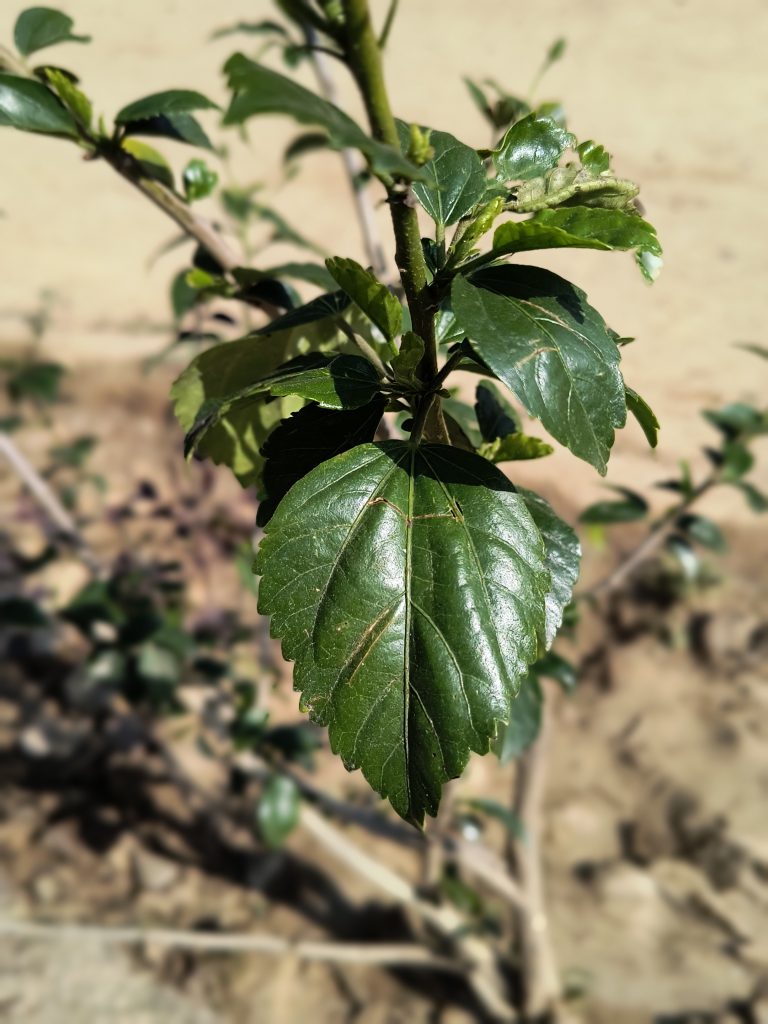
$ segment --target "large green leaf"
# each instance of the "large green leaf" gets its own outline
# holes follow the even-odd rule
[[[72,34],[74,22],[69,16],[55,9],[44,7],[33,7],[25,10],[18,16],[14,29],[14,42],[20,54],[27,56],[44,48],[59,43],[69,41],[85,43],[90,41],[90,37]]]
[[[301,123],[321,127],[327,131],[331,144],[336,148],[357,148],[366,156],[375,172],[415,180],[423,178],[425,173],[409,161],[395,148],[378,142],[367,135],[351,118],[338,108],[292,80],[239,54],[234,54],[226,63],[224,69],[234,94],[224,118],[224,125],[241,124],[251,117],[260,114],[284,114]]]
[[[518,488],[518,492],[525,503],[544,540],[547,566],[550,572],[550,588],[546,600],[545,647],[550,647],[561,625],[565,608],[571,601],[573,589],[578,578],[581,558],[581,546],[576,532],[557,515],[547,501],[538,494],[523,488]]]
[[[378,395],[369,404],[356,409],[336,411],[322,408],[314,403],[309,404],[281,422],[270,434],[260,452],[265,460],[257,519],[257,525],[263,526],[269,521],[282,498],[296,482],[322,463],[363,443],[372,441],[384,411],[385,399]]]
[[[518,121],[508,130],[493,155],[498,177],[504,181],[530,180],[541,176],[553,168],[566,148],[574,144],[574,137],[553,119],[532,113]]]
[[[403,315],[401,303],[372,273],[353,260],[339,257],[326,259],[326,268],[335,281],[382,333],[387,340],[392,340],[401,332]]]
[[[217,105],[200,93],[192,90],[173,89],[155,93],[129,104],[121,109],[116,116],[115,121],[119,124],[126,124],[131,122],[147,120],[157,117],[178,114],[188,114],[194,111],[204,109],[218,109]]]
[[[75,120],[49,89],[37,81],[0,72],[0,124],[10,125],[20,130],[39,133],[77,137],[78,132]]]
[[[456,277],[452,291],[453,311],[479,357],[519,398],[532,416],[540,419],[551,435],[604,474],[616,430],[626,422],[625,389],[619,369],[619,351],[604,321],[587,302],[584,293],[555,274],[534,267],[502,266],[478,272],[469,279]]]
[[[545,603],[550,584],[542,538],[522,498],[500,472],[477,456],[442,445],[415,446],[394,441],[362,445],[319,466],[292,488],[269,523],[257,557],[260,611],[272,616],[272,632],[281,638],[285,657],[295,662],[295,685],[314,721],[328,725],[331,744],[350,770],[360,767],[370,783],[406,819],[420,825],[426,813],[436,814],[442,783],[460,774],[472,750],[486,752],[527,667],[537,655],[545,630]]]
[[[429,136],[429,143],[435,152],[433,158],[424,165],[430,176],[428,183],[415,183],[413,189],[414,193],[431,218],[441,227],[450,226],[469,213],[484,197],[487,185],[487,174],[477,151],[461,142],[449,133],[432,130]],[[398,126],[402,147],[406,149],[409,142],[409,127],[400,120]]]
[[[530,220],[505,222],[496,229],[489,257],[495,258],[514,253],[547,248],[575,247],[605,250],[636,250],[649,252],[656,256],[662,255],[655,229],[651,224],[631,212],[583,206],[541,210]]]

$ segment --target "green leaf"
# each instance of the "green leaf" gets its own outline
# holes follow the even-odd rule
[[[377,327],[388,341],[392,341],[402,331],[402,307],[398,299],[375,276],[371,271],[365,269],[354,260],[337,257],[326,259],[326,266],[328,271],[339,286]]]
[[[74,23],[69,16],[55,9],[44,7],[33,7],[25,10],[18,16],[14,29],[14,42],[21,56],[27,56],[44,48],[58,43],[70,41],[84,43],[89,42],[91,37],[72,34]]]
[[[681,517],[677,523],[678,527],[689,539],[697,542],[708,549],[720,552],[725,550],[727,546],[724,535],[720,529],[712,520],[696,514],[688,514]]]
[[[8,393],[12,400],[19,401],[26,399],[46,404],[58,401],[61,381],[66,371],[62,365],[54,362],[33,362],[21,366],[13,371],[7,381],[6,385]]]
[[[218,183],[218,174],[207,166],[202,159],[194,159],[189,161],[184,170],[182,179],[186,198],[191,202],[202,199],[210,195]]]
[[[73,137],[78,137],[77,125],[74,119],[52,92],[41,83],[37,81],[0,72],[0,125],[9,125],[20,130],[39,133]]]
[[[224,69],[234,94],[224,118],[224,125],[241,124],[256,114],[282,114],[293,117],[298,122],[324,128],[334,148],[341,149],[349,147],[359,149],[368,159],[374,172],[415,181],[423,178],[425,173],[409,161],[396,149],[373,140],[344,112],[289,78],[250,60],[241,54],[234,54],[226,63]]]
[[[168,138],[204,149],[213,150],[213,145],[198,121],[193,115],[184,113],[167,114],[144,120],[130,122],[123,126],[125,135],[137,135]]]
[[[262,20],[258,22],[238,22],[230,26],[223,27],[213,32],[210,37],[211,41],[240,33],[251,35],[276,35],[284,39],[288,38],[288,33],[284,26],[277,22],[269,20]]]
[[[44,67],[44,73],[49,84],[67,109],[83,127],[87,128],[91,126],[93,114],[91,101],[76,85],[68,75],[55,67]]]
[[[754,355],[755,355],[763,359],[768,359],[768,347],[767,347],[752,343],[740,343],[735,346]]]
[[[538,736],[541,725],[543,695],[540,683],[535,673],[531,672],[522,681],[519,692],[512,702],[509,714],[509,722],[500,733],[495,745],[495,749],[501,763],[507,764],[520,757]]]
[[[661,249],[654,227],[635,214],[625,211],[583,206],[573,206],[539,211],[528,221],[508,221],[498,227],[494,234],[493,247],[487,258],[498,258],[509,254],[547,248],[578,247],[609,251],[637,249],[661,256]]]
[[[578,681],[578,674],[573,664],[566,659],[552,651],[548,651],[534,666],[534,670],[539,677],[551,678],[560,684],[564,691],[571,692],[575,689]]]
[[[407,331],[402,338],[399,351],[392,361],[392,367],[396,380],[411,386],[416,386],[418,382],[417,370],[424,356],[425,348],[423,339],[411,331]]]
[[[525,830],[522,822],[514,810],[494,800],[483,798],[474,798],[461,801],[462,806],[474,811],[479,812],[499,822],[509,834],[520,839],[525,839]]]
[[[558,276],[534,267],[506,266],[481,271],[468,279],[456,277],[452,290],[452,305],[456,316],[480,359],[516,394],[531,415],[539,419],[552,436],[604,474],[616,430],[626,422],[625,389],[619,369],[619,351],[601,316],[587,303],[585,294]]]
[[[478,449],[478,454],[495,464],[507,461],[516,461],[538,459],[552,454],[554,450],[552,446],[536,437],[517,432],[489,442],[484,442]]]
[[[739,481],[734,484],[744,495],[750,509],[754,512],[759,514],[768,511],[768,496],[750,483],[745,481]]]
[[[372,441],[384,411],[385,400],[378,395],[369,404],[356,409],[338,411],[326,409],[311,403],[281,422],[268,437],[261,451],[265,460],[257,519],[257,526],[264,526],[271,518],[280,501],[294,484],[322,463],[359,445]]]
[[[196,305],[198,295],[197,290],[189,285],[187,281],[187,270],[181,270],[174,278],[171,286],[170,295],[174,319],[178,323],[184,315]]]
[[[602,145],[598,144],[592,140],[587,140],[576,147],[582,166],[595,175],[599,175],[610,171],[610,155]]]
[[[632,490],[622,487],[612,487],[611,489],[622,495],[624,500],[618,501],[603,501],[595,503],[582,512],[579,519],[583,524],[602,525],[617,524],[638,521],[644,518],[648,512],[648,504],[642,496]]]
[[[267,335],[324,320],[337,316],[349,306],[351,300],[344,291],[337,291],[319,296],[304,305],[285,313],[254,333],[254,335]]]
[[[754,466],[754,457],[745,444],[734,441],[724,443],[721,454],[722,458],[722,477],[727,482],[734,482],[746,474]]]
[[[133,122],[148,120],[158,117],[167,117],[180,114],[188,114],[193,111],[205,109],[219,109],[219,106],[200,93],[192,90],[173,89],[155,93],[133,102],[122,108],[115,117],[116,124],[126,125]]]
[[[295,687],[303,692],[302,705],[319,724],[328,724],[331,744],[350,770],[360,767],[370,783],[405,819],[421,826],[425,813],[436,814],[442,783],[460,774],[472,750],[485,753],[528,665],[536,656],[543,631],[549,580],[541,537],[523,501],[503,475],[479,457],[447,446],[387,442],[360,446],[319,466],[292,488],[269,523],[257,557],[260,612],[272,616],[271,631],[282,640],[284,657],[295,662]]]
[[[136,159],[145,174],[149,177],[160,182],[169,188],[174,189],[174,179],[171,167],[163,155],[155,149],[142,141],[132,138],[124,138],[120,144],[123,149]]]
[[[470,442],[473,448],[478,448],[482,443],[483,439],[479,427],[475,410],[472,406],[454,397],[443,401],[442,405],[443,411],[454,419]]]
[[[332,290],[336,283],[324,267],[318,264],[306,263],[286,263],[271,267],[262,272],[264,277],[273,278],[288,278],[303,281],[314,285],[324,291]]]
[[[491,442],[522,430],[522,425],[515,409],[491,382],[481,381],[476,388],[475,410],[479,427],[484,441]]]
[[[731,403],[718,410],[708,410],[703,412],[704,418],[719,430],[727,439],[731,440],[743,434],[752,435],[765,433],[768,429],[768,415],[745,403]]]
[[[564,612],[571,600],[574,587],[579,575],[581,556],[581,546],[575,531],[557,515],[546,500],[532,491],[518,487],[518,492],[523,500],[541,535],[545,546],[545,560],[550,573],[550,587],[546,597],[544,647],[550,647],[562,623]]]
[[[300,794],[296,783],[289,777],[282,775],[272,775],[264,786],[256,808],[256,817],[260,836],[269,847],[280,847],[298,824],[300,812]]]
[[[660,425],[656,415],[646,401],[633,389],[625,385],[627,409],[635,418],[641,427],[650,447],[655,448],[658,442],[658,433]]]
[[[542,176],[555,166],[565,149],[574,144],[574,137],[560,126],[555,120],[532,113],[513,124],[506,133],[493,155],[498,178],[504,181],[528,180]]]
[[[449,133],[422,128],[423,133],[429,131],[429,143],[435,155],[423,165],[429,176],[428,183],[414,183],[413,192],[434,222],[442,228],[453,224],[466,215],[484,198],[487,184],[487,174],[477,151],[461,142]],[[409,143],[409,126],[399,120],[397,124],[402,148],[406,151]]]
[[[286,148],[283,154],[283,163],[289,164],[308,153],[315,152],[319,150],[327,150],[329,146],[328,136],[324,133],[314,132],[307,132],[300,135],[293,140]]]
[[[198,355],[174,383],[171,390],[175,414],[185,431],[191,430],[206,403],[226,396],[271,373],[288,358],[291,334],[287,332],[262,339],[249,338],[219,344]],[[208,431],[197,447],[197,455],[211,459],[214,463],[228,465],[244,487],[258,482],[264,462],[259,451],[270,431],[281,419],[297,408],[297,400],[291,399],[233,409]]]

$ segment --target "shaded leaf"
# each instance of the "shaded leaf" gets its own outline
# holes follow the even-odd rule
[[[8,125],[24,131],[73,137],[79,136],[75,120],[49,89],[37,81],[0,72],[0,125]]]
[[[350,305],[350,297],[344,291],[337,291],[319,296],[307,303],[282,315],[254,333],[256,335],[267,335],[324,320],[337,316]]]
[[[517,695],[511,703],[508,724],[503,727],[496,741],[495,749],[501,763],[507,764],[520,757],[538,736],[541,726],[543,695],[540,683],[535,673],[531,672],[522,681]]]
[[[25,10],[19,15],[14,27],[14,42],[20,54],[26,56],[52,45],[67,41],[83,43],[89,42],[91,37],[73,34],[74,21],[69,16],[55,9],[44,7],[33,7]]]
[[[412,446],[402,441],[360,446],[325,463],[304,477],[284,498],[268,526],[257,557],[256,570],[261,576],[259,608],[272,617],[271,630],[282,639],[284,657],[296,662],[294,677],[304,707],[319,724],[328,724],[331,744],[350,770],[359,767],[374,788],[389,799],[401,817],[418,824],[437,811],[442,783],[462,772],[471,750],[485,753],[529,663],[535,658],[544,625],[544,603],[549,584],[542,540],[524,502],[502,474],[478,457],[443,445]]]
[[[504,181],[519,181],[540,177],[553,168],[566,148],[574,144],[574,137],[560,126],[555,120],[532,113],[518,121],[509,128],[493,155],[497,176]]]
[[[750,483],[745,481],[739,481],[734,484],[743,494],[751,510],[756,513],[762,513],[768,511],[768,496]]]
[[[379,329],[387,340],[392,341],[402,330],[402,307],[400,301],[376,277],[370,270],[366,270],[354,260],[337,257],[326,259],[326,268],[335,281],[352,300]]]
[[[423,339],[411,331],[407,331],[402,338],[399,351],[392,361],[392,369],[398,381],[415,387],[418,383],[417,370],[424,356],[425,348]]]
[[[224,118],[224,125],[241,124],[254,115],[263,114],[282,114],[293,117],[297,122],[324,127],[334,148],[357,148],[366,156],[375,172],[417,181],[425,174],[393,147],[382,144],[371,138],[344,112],[294,81],[239,54],[234,54],[224,66],[233,96]]]
[[[452,305],[456,316],[481,360],[517,395],[531,415],[541,420],[550,434],[604,474],[616,430],[626,422],[625,388],[618,367],[619,351],[601,316],[587,303],[584,293],[558,276],[534,267],[508,266],[483,270],[468,279],[456,277],[452,290]]]
[[[552,651],[548,651],[535,665],[534,670],[540,678],[550,678],[558,682],[566,692],[572,692],[576,687],[578,680],[578,672],[571,662]]]
[[[120,110],[115,118],[116,123],[122,125],[152,119],[157,117],[181,114],[188,114],[194,111],[208,109],[219,109],[217,105],[200,93],[192,90],[171,89],[152,94],[127,105]]]
[[[286,148],[283,154],[283,159],[284,163],[290,163],[311,152],[315,152],[319,150],[325,150],[329,148],[329,142],[328,137],[325,133],[309,132],[302,134],[293,140]]]
[[[361,444],[372,441],[384,411],[385,401],[380,395],[368,404],[357,409],[339,411],[326,409],[311,403],[280,422],[267,439],[261,451],[265,460],[256,525],[264,526],[271,518],[279,503],[295,483],[322,463]]]
[[[204,149],[213,150],[213,145],[197,119],[192,114],[184,113],[171,113],[146,119],[127,122],[123,127],[125,135],[138,135],[168,138]]]
[[[622,487],[612,487],[613,490],[622,495],[622,501],[603,501],[595,503],[582,512],[579,518],[581,523],[596,525],[624,523],[638,521],[644,518],[648,512],[648,503],[641,495],[629,489]]]
[[[724,535],[720,529],[712,520],[697,514],[688,514],[681,517],[677,523],[679,529],[684,533],[686,537],[697,542],[706,548],[716,551],[724,551],[727,546]]]
[[[768,347],[752,343],[739,343],[736,347],[740,348],[745,351],[746,351],[763,359],[768,359]]]
[[[522,430],[522,425],[515,409],[491,382],[481,381],[476,388],[475,412],[483,441],[491,442]]]

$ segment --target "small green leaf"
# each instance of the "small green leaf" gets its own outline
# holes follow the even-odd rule
[[[752,343],[739,343],[736,347],[755,355],[763,359],[768,359],[768,347],[767,347]]]
[[[78,132],[75,120],[51,91],[38,81],[0,72],[0,125],[9,125],[20,130],[39,133],[78,138]]]
[[[137,160],[145,174],[149,177],[160,182],[169,188],[174,189],[174,179],[171,167],[165,158],[156,149],[137,139],[131,138],[124,138],[121,142],[121,147]]]
[[[519,679],[537,653],[544,628],[545,600],[550,584],[541,537],[523,501],[503,475],[477,456],[444,445],[364,444],[317,467],[292,488],[269,523],[257,557],[256,570],[260,575],[259,608],[272,617],[271,630],[282,639],[284,657],[296,661],[294,677],[304,707],[319,724],[328,724],[331,744],[350,770],[359,767],[374,788],[390,800],[399,815],[420,826],[426,813],[436,814],[442,783],[462,772],[471,751],[486,752],[500,719],[505,719]]]
[[[750,509],[754,512],[759,514],[768,511],[768,496],[750,483],[745,481],[739,481],[734,484],[743,494],[747,502]]]
[[[604,525],[634,522],[642,519],[648,514],[648,503],[641,495],[629,489],[622,487],[612,487],[611,489],[622,495],[624,500],[618,501],[603,501],[595,503],[582,512],[579,518],[581,523],[593,525]]]
[[[83,127],[90,128],[92,121],[93,114],[91,101],[76,85],[68,75],[55,67],[45,67],[44,72],[49,84],[67,109]]]
[[[423,340],[412,331],[407,331],[403,336],[398,354],[392,361],[392,368],[397,381],[413,386],[417,385],[417,370],[424,356],[425,348]]]
[[[257,804],[256,817],[260,836],[268,846],[277,848],[283,844],[298,823],[300,814],[300,794],[296,783],[289,777],[282,775],[272,775],[265,785]]]
[[[202,199],[210,195],[218,182],[218,173],[210,169],[202,159],[194,159],[189,161],[184,170],[182,179],[186,198],[191,202]]]
[[[487,174],[477,151],[456,139],[452,134],[430,129],[429,142],[434,154],[423,166],[429,174],[429,181],[425,183],[415,183],[413,187],[414,194],[432,219],[442,228],[453,224],[470,213],[486,194]],[[409,141],[409,126],[398,120],[398,129],[402,148],[406,151]]]
[[[531,672],[522,681],[517,695],[512,701],[509,716],[509,722],[501,731],[495,745],[495,749],[501,763],[507,764],[520,757],[538,736],[541,726],[543,695],[540,683],[535,673]]]
[[[478,272],[469,279],[457,276],[452,287],[452,306],[455,314],[480,359],[519,397],[531,415],[541,420],[550,434],[604,474],[616,430],[626,422],[626,402],[624,386],[619,369],[619,351],[601,316],[588,305],[584,293],[558,276],[534,267],[502,266]]]
[[[210,37],[212,41],[235,34],[258,35],[275,35],[284,39],[288,38],[288,33],[284,26],[277,22],[265,19],[258,22],[247,22],[241,21],[229,26],[223,27],[213,32]]]
[[[681,517],[678,521],[678,528],[690,539],[697,542],[708,549],[720,552],[725,550],[727,546],[724,535],[720,529],[712,520],[696,514],[688,514]]]
[[[595,175],[599,175],[610,171],[610,155],[602,145],[598,144],[592,140],[587,140],[576,147],[582,166]]]
[[[26,364],[21,366],[10,374],[6,384],[8,393],[12,400],[19,401],[26,399],[45,404],[49,404],[58,401],[61,381],[66,371],[60,363],[42,361]]]
[[[21,56],[27,56],[42,49],[55,44],[69,41],[83,43],[89,42],[91,37],[72,34],[74,23],[69,16],[55,9],[44,7],[33,7],[25,10],[18,16],[14,29],[14,42]]]
[[[315,132],[308,132],[300,135],[293,140],[286,148],[283,154],[283,163],[289,164],[311,152],[316,152],[319,150],[327,150],[329,147],[329,140],[327,134]]]
[[[271,267],[261,273],[265,277],[281,279],[286,278],[302,281],[312,284],[324,291],[332,290],[336,283],[324,267],[318,264],[306,263],[286,263]]]
[[[768,429],[768,415],[745,403],[731,403],[718,410],[708,410],[703,413],[705,419],[723,433],[726,438],[731,440],[743,434],[754,435],[765,433]]]
[[[337,316],[349,306],[351,298],[342,290],[319,296],[304,305],[285,313],[254,333],[256,335],[268,335],[301,326],[325,320]]]
[[[650,447],[655,448],[658,442],[658,433],[660,425],[656,415],[646,401],[633,389],[625,385],[627,409],[636,419],[644,433]]]
[[[554,449],[551,445],[536,437],[517,432],[489,442],[484,442],[478,449],[478,454],[495,464],[508,461],[530,460],[545,457],[553,453]]]
[[[265,460],[256,525],[263,527],[268,523],[279,503],[294,484],[322,463],[359,445],[372,441],[384,411],[385,401],[378,395],[369,404],[356,409],[338,411],[326,409],[311,403],[280,422],[268,437],[260,452]]]
[[[553,168],[566,148],[574,144],[574,137],[551,118],[541,117],[533,113],[516,122],[507,132],[493,155],[498,178],[504,181],[520,181],[540,177]]]
[[[402,330],[402,307],[399,301],[384,284],[378,281],[374,274],[353,260],[336,257],[326,259],[326,266],[328,271],[339,286],[377,327],[388,341],[392,341]]]
[[[119,111],[115,119],[116,123],[123,125],[134,122],[152,119],[157,117],[181,114],[188,114],[195,110],[214,109],[219,109],[219,106],[200,93],[192,90],[183,90],[175,89],[155,93],[128,104]]]
[[[146,119],[128,122],[123,127],[125,136],[136,135],[167,138],[212,151],[213,145],[198,121],[192,114],[182,113],[171,113]]]
[[[337,107],[308,90],[291,79],[250,60],[241,54],[234,54],[224,66],[233,96],[224,118],[224,125],[242,124],[252,116],[260,114],[285,114],[299,122],[324,128],[334,148],[357,148],[365,155],[376,173],[416,180],[424,178],[424,172],[411,163],[396,148],[382,144],[371,138],[347,115]]]
[[[722,458],[722,477],[727,482],[734,482],[746,474],[754,466],[754,457],[748,448],[742,443],[731,441],[724,444],[721,454]]]
[[[578,681],[578,672],[571,662],[552,651],[548,651],[535,665],[534,670],[539,677],[551,678],[560,684],[564,691],[571,692],[575,689]]]
[[[188,312],[197,304],[198,291],[187,282],[187,270],[181,270],[174,278],[171,286],[170,295],[174,319],[178,323],[183,317]]]

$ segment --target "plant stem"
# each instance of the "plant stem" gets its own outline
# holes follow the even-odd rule
[[[414,331],[424,341],[425,353],[417,372],[420,380],[427,385],[438,372],[437,349],[434,326],[435,303],[429,286],[428,271],[422,248],[418,219],[411,201],[411,189],[395,182],[387,187],[387,191],[396,243],[395,259],[400,273]],[[399,137],[384,80],[380,47],[372,25],[367,0],[343,0],[345,16],[345,55],[363,99],[374,138],[396,148],[400,148]],[[424,430],[427,439],[449,442],[438,403],[429,403],[433,410]]]

